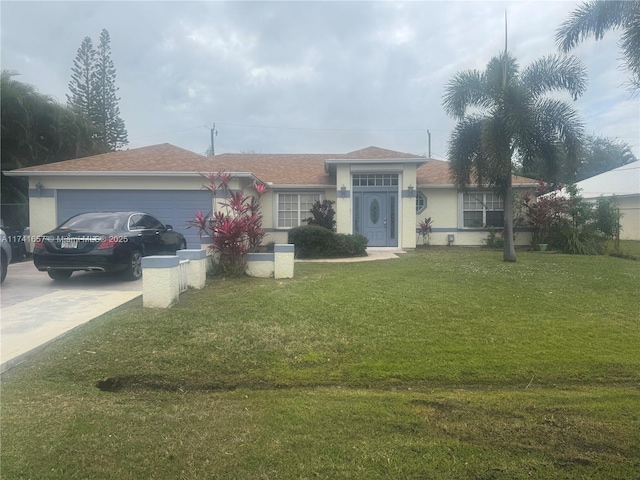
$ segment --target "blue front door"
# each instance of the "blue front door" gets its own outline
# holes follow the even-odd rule
[[[367,246],[376,247],[398,246],[397,233],[397,192],[382,191],[374,192],[370,191],[354,194],[354,231],[367,237],[369,241]]]

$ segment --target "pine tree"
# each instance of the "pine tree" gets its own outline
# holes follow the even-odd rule
[[[118,104],[117,88],[115,84],[116,70],[111,59],[110,37],[107,30],[103,29],[100,36],[100,42],[96,51],[93,48],[91,40],[88,36],[83,41],[76,57],[72,71],[72,77],[69,87],[72,95],[67,97],[70,105],[79,109],[89,118],[96,131],[96,139],[107,144],[111,150],[116,150],[128,144],[127,133],[124,122],[120,116]]]
[[[89,117],[90,106],[92,102],[92,91],[94,80],[94,73],[96,54],[90,37],[85,37],[78,50],[76,57],[73,62],[72,73],[71,80],[69,84],[69,89],[72,95],[67,95],[67,102],[69,106],[82,112]]]

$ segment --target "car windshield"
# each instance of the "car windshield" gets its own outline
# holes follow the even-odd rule
[[[61,230],[79,230],[89,232],[110,232],[117,229],[121,223],[121,219],[119,216],[111,214],[81,214],[70,219],[63,223],[59,228]]]

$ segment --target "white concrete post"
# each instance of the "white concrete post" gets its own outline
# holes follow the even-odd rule
[[[178,302],[179,296],[179,264],[180,260],[178,256],[151,256],[142,258],[143,278],[143,306],[153,308],[167,308]]]
[[[294,244],[276,244],[274,247],[274,278],[294,278]]]
[[[270,278],[274,277],[274,253],[249,253],[247,256],[247,263],[245,271],[249,276],[263,278]]]
[[[190,260],[187,269],[187,283],[189,287],[197,289],[203,289],[206,283],[207,265],[208,259],[206,250],[202,249],[187,249],[183,250],[178,250],[177,254],[180,260]]]

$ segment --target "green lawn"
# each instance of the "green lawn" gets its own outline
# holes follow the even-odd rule
[[[99,318],[2,376],[1,473],[2,479],[147,479],[286,479],[315,478],[464,479],[583,478],[636,479],[640,470],[640,271],[638,262],[606,256],[588,257],[519,252],[515,265],[501,262],[502,252],[457,248],[427,248],[391,260],[344,264],[297,263],[295,280],[247,279],[212,280],[205,290],[185,293],[176,307],[162,311],[143,310],[139,302]]]

